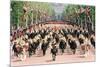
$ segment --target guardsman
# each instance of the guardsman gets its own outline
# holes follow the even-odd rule
[[[58,49],[57,49],[55,44],[53,45],[52,46],[51,50],[52,56],[52,60],[55,61],[56,59],[56,55],[58,51]]]

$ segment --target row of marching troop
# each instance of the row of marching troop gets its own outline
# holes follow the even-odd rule
[[[43,23],[45,24],[34,24],[26,28],[20,28],[15,30],[11,30],[10,39],[11,55],[11,57],[16,57],[23,61],[24,60],[28,57],[32,57],[34,55],[44,56],[48,54],[51,54],[52,58],[52,60],[54,60],[55,62],[56,57],[60,52],[63,56],[63,53],[66,53],[65,49],[69,50],[66,52],[70,51],[68,52],[73,55],[77,53],[77,50],[79,50],[79,55],[83,55],[86,56],[86,53],[90,52],[88,53],[95,55],[95,32],[88,32],[88,30],[76,25],[68,24],[47,24]],[[46,52],[49,50],[49,53]],[[38,50],[38,54],[37,52]]]

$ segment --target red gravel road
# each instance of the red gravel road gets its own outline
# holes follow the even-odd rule
[[[52,57],[50,53],[49,52],[44,56],[39,57],[35,55],[33,55],[33,56],[29,58],[28,56],[27,59],[23,61],[20,61],[19,58],[15,58],[11,59],[11,66],[17,66],[28,65],[32,65],[45,64],[49,64],[62,63],[73,63],[80,62],[78,63],[83,62],[91,62],[95,61],[95,55],[91,54],[87,55],[87,57],[85,57],[82,55],[77,54],[73,55],[69,55],[66,53],[65,52],[62,56],[61,54],[57,55],[56,61],[52,61]]]

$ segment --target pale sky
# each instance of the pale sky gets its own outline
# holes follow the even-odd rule
[[[63,12],[65,5],[66,4],[58,3],[52,3],[51,2],[52,6],[57,14],[61,14]]]

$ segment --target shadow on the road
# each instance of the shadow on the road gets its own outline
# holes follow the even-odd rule
[[[18,60],[14,60],[13,62],[17,62],[21,61],[19,58]]]
[[[34,57],[43,57],[43,55],[37,55]]]
[[[46,60],[46,62],[52,62],[54,60]]]
[[[76,56],[79,58],[85,58],[85,56]]]

